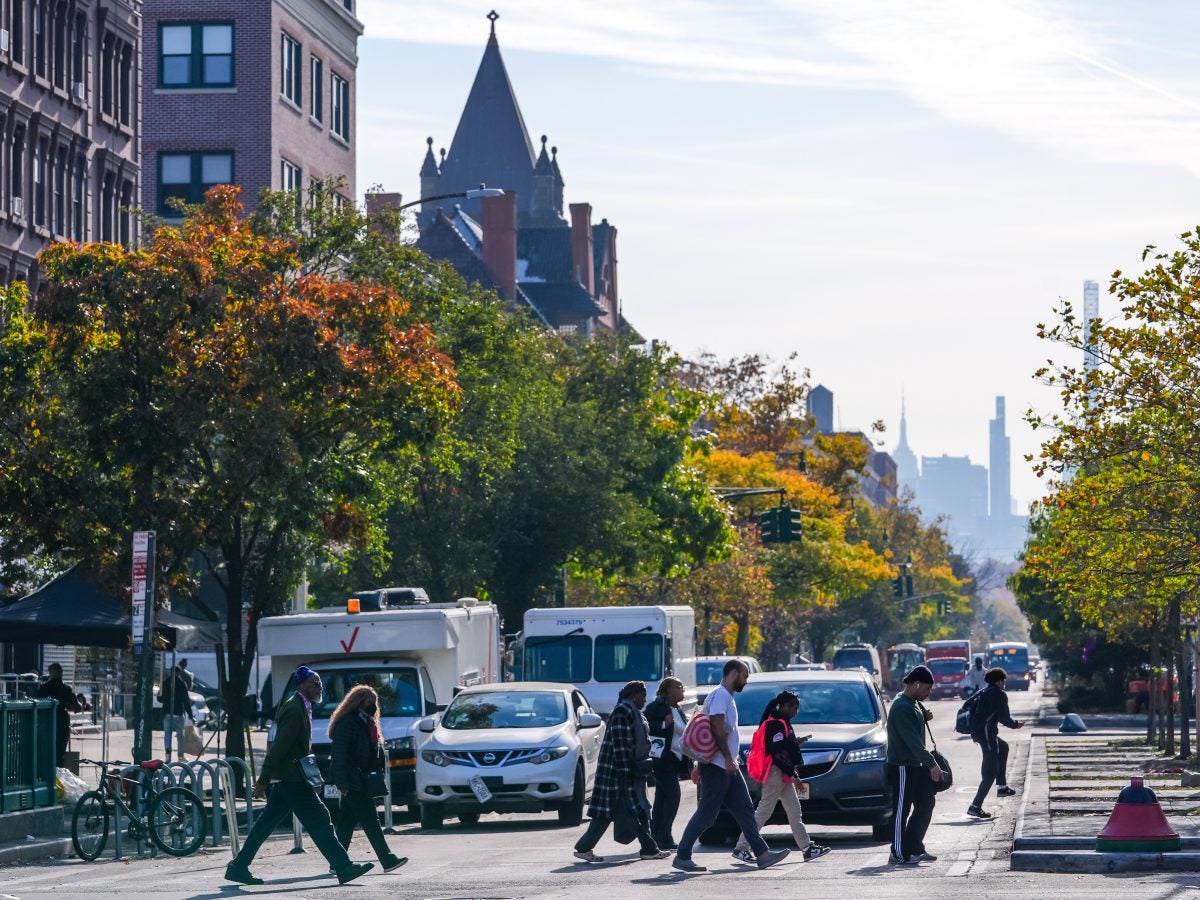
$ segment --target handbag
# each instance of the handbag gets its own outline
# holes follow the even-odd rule
[[[936,744],[927,720],[926,721],[926,726],[933,748],[930,753],[941,771],[941,780],[933,783],[933,787],[934,793],[940,793],[949,789],[953,783],[953,775],[951,767],[946,757],[937,750]]]
[[[386,796],[389,793],[386,773],[382,771],[372,771],[367,773],[367,794],[373,798],[378,798]]]
[[[686,755],[700,762],[711,762],[718,751],[716,740],[712,732],[710,720],[707,714],[702,712],[697,712],[687,723],[682,736],[682,749]]]
[[[324,783],[324,777],[314,754],[309,755],[299,758],[298,762],[305,780],[314,790],[320,788]]]

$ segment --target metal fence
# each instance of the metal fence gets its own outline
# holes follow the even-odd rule
[[[0,813],[53,805],[56,801],[56,700],[22,700],[18,701],[0,701]]]

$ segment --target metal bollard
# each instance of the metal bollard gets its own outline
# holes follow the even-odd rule
[[[306,853],[306,849],[303,847],[301,826],[299,820],[293,815],[292,819],[293,823],[293,834],[294,844],[293,849],[288,853],[293,854],[299,854]]]
[[[244,779],[246,802],[246,822],[247,830],[253,827],[254,816],[253,801],[253,779],[248,766],[244,760],[238,757],[227,757],[223,759],[231,768],[240,770]]]

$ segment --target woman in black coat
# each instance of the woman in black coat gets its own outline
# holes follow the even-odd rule
[[[651,833],[660,848],[668,850],[678,849],[672,834],[673,823],[679,808],[681,796],[679,781],[690,774],[690,762],[683,754],[680,746],[683,730],[687,720],[678,704],[684,699],[684,684],[677,678],[668,676],[659,684],[655,700],[644,709],[651,737],[662,739],[662,752],[654,761],[655,794],[651,819]]]
[[[392,853],[383,834],[376,810],[376,799],[369,790],[368,773],[381,772],[388,778],[387,758],[384,750],[377,692],[369,686],[358,685],[349,692],[331,716],[328,731],[332,740],[331,767],[334,782],[341,794],[339,809],[335,830],[338,841],[348,850],[355,826],[361,825],[385,872],[393,871],[406,863],[408,859]]]

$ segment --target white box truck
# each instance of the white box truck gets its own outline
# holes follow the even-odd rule
[[[357,614],[338,608],[261,619],[257,637],[261,651],[271,658],[273,684],[288,687],[273,692],[280,702],[295,689],[290,677],[301,663],[316,669],[324,680],[324,701],[313,709],[313,750],[326,773],[331,745],[326,729],[331,714],[350,689],[359,684],[369,684],[379,693],[382,730],[388,757],[393,803],[415,805],[415,760],[421,735],[414,726],[418,720],[446,708],[457,688],[500,680],[501,652],[499,618],[495,605],[466,597],[454,603],[426,603]]]
[[[685,708],[695,708],[696,634],[694,610],[688,605],[576,608],[534,608],[525,612],[522,639],[521,680],[572,683],[579,688],[595,710],[605,717],[615,708],[619,691],[628,681],[644,680],[652,699],[662,678],[672,674],[686,685]]]

